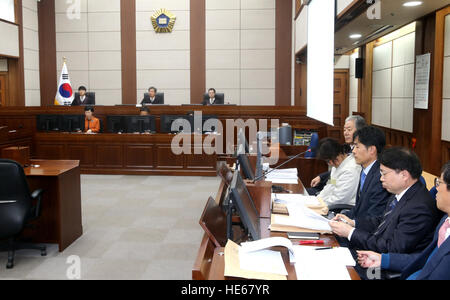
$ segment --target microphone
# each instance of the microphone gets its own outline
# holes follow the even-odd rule
[[[308,149],[308,150],[298,154],[292,157],[285,162],[276,167],[269,171],[264,173],[263,175],[254,178],[253,182],[254,183],[274,171],[280,168],[290,162],[304,154],[312,152],[312,149]]]

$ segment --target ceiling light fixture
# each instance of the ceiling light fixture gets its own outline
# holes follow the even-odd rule
[[[351,39],[358,39],[362,37],[362,35],[360,34],[353,34],[349,36]]]
[[[405,2],[403,5],[403,6],[408,7],[413,7],[418,6],[423,4],[423,2],[421,1],[408,1],[410,2]]]

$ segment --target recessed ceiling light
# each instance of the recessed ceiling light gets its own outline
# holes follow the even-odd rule
[[[349,36],[351,39],[358,39],[362,37],[362,35],[360,34],[353,34]]]
[[[421,1],[408,1],[410,2],[405,2],[403,5],[403,6],[408,7],[413,7],[418,6],[423,4],[423,2]]]

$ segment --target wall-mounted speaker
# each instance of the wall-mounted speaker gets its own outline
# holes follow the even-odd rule
[[[363,59],[361,58],[356,58],[355,61],[355,77],[359,79],[363,78],[363,68],[364,64],[363,63]]]

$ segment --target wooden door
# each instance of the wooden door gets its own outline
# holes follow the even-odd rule
[[[334,127],[328,127],[328,136],[336,139],[343,143],[344,141],[343,132],[343,128],[345,120],[348,116],[349,104],[349,70],[335,70],[334,77]]]
[[[6,101],[7,95],[6,96],[7,88],[6,90],[7,86],[6,75],[4,75],[0,74],[0,106],[4,106],[6,105]]]

